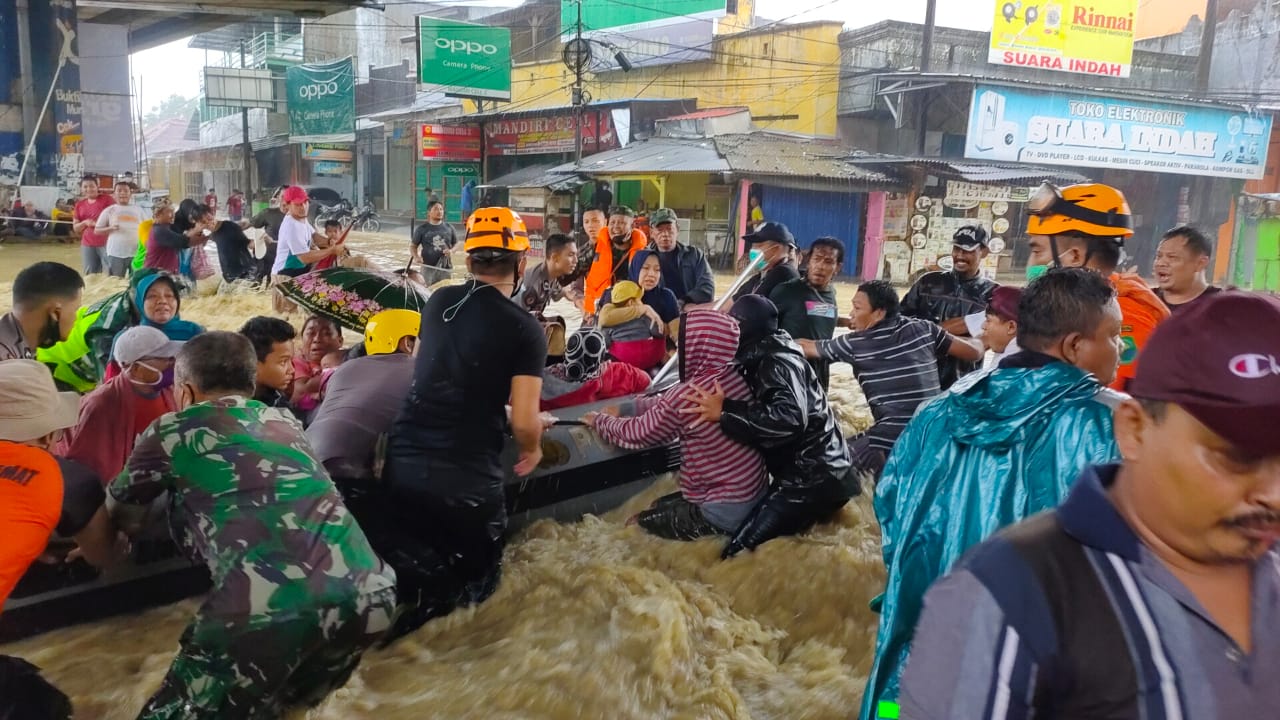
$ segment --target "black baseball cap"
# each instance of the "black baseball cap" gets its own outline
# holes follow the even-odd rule
[[[795,248],[797,244],[792,234],[784,224],[776,222],[764,222],[756,230],[743,236],[743,240],[751,244],[769,241],[776,242]]]
[[[963,251],[971,252],[983,247],[987,247],[989,237],[985,228],[980,225],[966,225],[959,228],[953,235],[953,245],[960,247]]]

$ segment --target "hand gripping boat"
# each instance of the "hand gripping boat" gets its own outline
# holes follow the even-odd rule
[[[207,570],[186,560],[164,534],[166,524],[158,522],[151,527],[156,537],[136,540],[130,560],[101,574],[83,562],[33,565],[14,590],[0,613],[0,644],[59,628],[166,604],[204,592],[210,587]],[[586,514],[601,514],[615,508],[650,485],[659,475],[678,469],[681,459],[678,443],[637,451],[609,445],[579,420],[585,413],[619,405],[625,413],[636,396],[628,396],[552,411],[560,421],[542,435],[543,461],[529,477],[507,477],[506,500],[510,531],[514,532],[538,520],[574,521]],[[665,391],[676,383],[674,356],[655,377],[647,394]],[[717,304],[719,308],[759,265],[752,263]],[[513,467],[518,451],[513,440],[504,449],[503,466]],[[52,548],[70,549],[70,541],[54,540]]]

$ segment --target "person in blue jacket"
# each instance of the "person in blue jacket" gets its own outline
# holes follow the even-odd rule
[[[900,435],[877,486],[874,507],[881,526],[887,585],[879,606],[880,620],[875,656],[863,702],[861,718],[896,718],[899,684],[926,590],[966,551],[1001,528],[1058,505],[1085,466],[1116,461],[1119,455],[1113,436],[1112,410],[1124,396],[1107,389],[1117,370],[1121,351],[1121,314],[1114,289],[1104,276],[1077,268],[1052,270],[1028,285],[1019,303],[1018,353],[1002,360],[995,370],[963,377],[953,388],[921,408]]]

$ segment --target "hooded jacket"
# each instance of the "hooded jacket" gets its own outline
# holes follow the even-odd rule
[[[875,658],[863,704],[863,718],[871,718],[879,700],[894,701],[926,589],[946,572],[964,552],[1004,527],[1058,505],[1085,466],[1116,461],[1119,455],[1112,433],[1112,409],[1121,396],[1100,386],[1091,374],[1049,357],[1024,351],[1019,357],[1031,359],[1012,368],[1010,361],[993,371],[968,375],[952,389],[922,407],[904,430],[889,457],[876,490],[874,507],[881,525],[883,553],[888,579],[881,606]]]
[[[718,382],[729,399],[749,400],[752,390],[731,365],[739,342],[737,322],[718,311],[697,310],[688,313],[681,327],[680,382],[656,398],[641,398],[637,403],[638,415],[622,418],[600,415],[594,427],[604,440],[624,448],[642,449],[677,441],[681,443],[682,461],[679,476],[680,493],[691,503],[745,503],[757,499],[764,490],[767,478],[763,456],[753,447],[731,440],[718,424],[700,422],[682,411],[696,406],[684,398],[693,385],[709,390]]]
[[[1119,304],[1122,316],[1121,338],[1124,346],[1116,376],[1110,387],[1116,390],[1124,391],[1131,380],[1135,377],[1140,353],[1158,324],[1172,315],[1168,308],[1139,275],[1131,273],[1117,273],[1110,276],[1110,280],[1117,290]]]
[[[750,399],[725,399],[720,424],[728,436],[740,442],[761,448],[775,483],[799,488],[817,487],[831,481],[842,482],[851,468],[846,442],[827,401],[826,394],[798,345],[783,331],[776,331],[739,349],[736,362],[752,391]]]
[[[939,324],[947,320],[985,311],[990,302],[992,294],[998,285],[980,274],[972,278],[966,278],[954,271],[935,271],[922,275],[903,298],[900,307],[900,312],[903,316],[927,320]],[[964,362],[944,354],[938,357],[939,374],[942,390],[948,389],[959,377],[978,368],[981,364]]]

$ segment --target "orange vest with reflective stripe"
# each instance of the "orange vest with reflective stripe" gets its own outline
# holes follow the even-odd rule
[[[1171,315],[1166,306],[1139,275],[1131,273],[1118,273],[1110,276],[1111,281],[1117,290],[1122,319],[1121,339],[1123,346],[1115,381],[1109,386],[1113,389],[1125,391],[1127,384],[1136,374],[1140,354],[1157,325]]]
[[[614,270],[620,262],[628,266],[636,252],[645,248],[648,243],[646,236],[640,230],[633,230],[631,234],[631,244],[624,258],[614,258],[614,251],[608,229],[603,227],[597,236],[595,252],[596,256],[585,278],[583,310],[587,314],[595,314],[598,301],[613,284]]]

